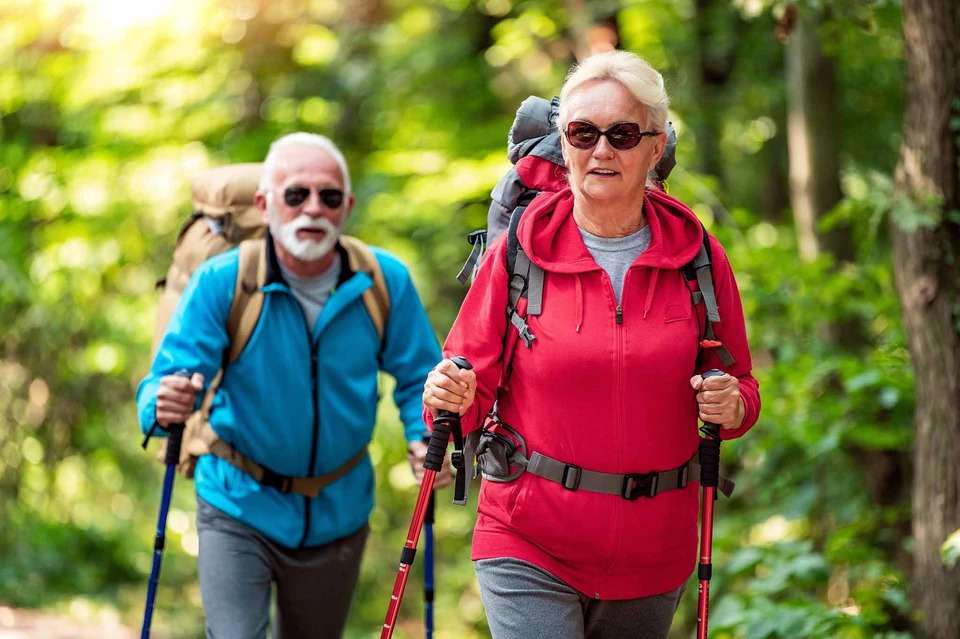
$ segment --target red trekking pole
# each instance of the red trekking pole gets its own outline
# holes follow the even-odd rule
[[[400,564],[393,591],[381,634],[381,639],[391,639],[410,568],[414,562],[418,541],[432,493],[436,474],[441,470],[451,432],[457,441],[462,438],[459,414],[448,411],[439,411],[434,423],[424,463],[425,472],[420,487],[414,513],[401,556]],[[471,365],[465,358],[456,357],[451,360],[461,369],[472,369]]]
[[[707,639],[709,595],[709,584],[712,574],[712,547],[714,508],[719,480],[720,425],[705,422],[700,430],[703,435],[699,447],[699,461],[701,468],[700,484],[702,489],[700,555],[698,571],[699,589],[697,627],[697,639]],[[722,371],[713,369],[702,374],[703,379],[724,375]]]

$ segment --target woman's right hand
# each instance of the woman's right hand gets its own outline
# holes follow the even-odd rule
[[[428,407],[435,419],[439,410],[445,410],[462,415],[473,403],[477,385],[475,371],[466,369],[461,369],[449,359],[444,359],[429,373],[424,387],[423,398],[423,404]]]

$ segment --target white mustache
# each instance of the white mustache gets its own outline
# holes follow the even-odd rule
[[[313,229],[322,230],[326,232],[335,232],[338,228],[325,217],[314,218],[306,214],[302,214],[293,220],[283,225],[284,228],[292,229],[293,232],[305,229]]]

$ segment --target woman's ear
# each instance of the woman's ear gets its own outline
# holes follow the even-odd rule
[[[665,150],[667,141],[667,134],[664,132],[658,135],[654,138],[655,142],[655,151],[651,159],[649,169],[653,171],[661,158]]]

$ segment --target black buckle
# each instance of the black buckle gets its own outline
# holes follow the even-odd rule
[[[678,489],[682,489],[686,487],[688,483],[689,473],[689,463],[686,463],[677,469],[678,473],[677,486]]]
[[[574,491],[578,490],[580,483],[582,474],[582,470],[580,467],[570,464],[566,464],[564,468],[560,484],[567,490]],[[571,478],[571,471],[575,473]]]
[[[465,457],[463,451],[459,450],[454,450],[451,454],[451,463],[453,467],[459,472],[463,472],[465,469]]]
[[[644,474],[628,474],[624,476],[621,492],[621,497],[632,502],[640,497],[652,498],[657,494],[657,490],[659,473],[655,472]]]
[[[263,472],[262,477],[259,483],[265,486],[271,487],[284,494],[289,493],[292,486],[292,478],[282,475],[266,467],[262,467]]]
[[[467,236],[467,240],[471,245],[475,245],[479,242],[486,242],[487,236],[487,229],[470,232]]]

